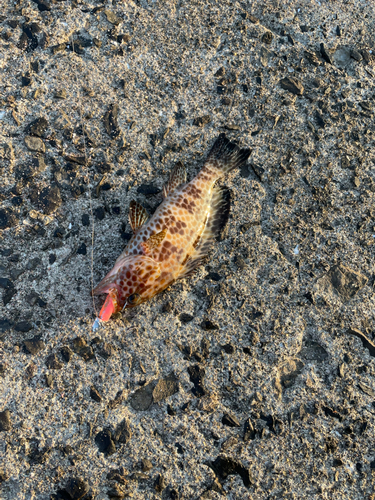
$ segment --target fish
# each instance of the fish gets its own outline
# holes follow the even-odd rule
[[[179,161],[171,171],[169,180],[163,187],[163,201],[150,218],[144,206],[134,200],[129,203],[129,219],[133,234],[126,247],[116,261],[113,268],[93,290],[92,295],[107,294],[105,301],[94,324],[94,330],[103,322],[107,322],[115,313],[138,306],[166,289],[177,280],[190,276],[207,256],[216,239],[228,221],[230,206],[230,193],[228,188],[219,186],[216,181],[236,168],[239,168],[245,164],[251,152],[248,148],[241,148],[235,143],[230,141],[224,134],[220,134],[214,143],[201,170],[191,181],[187,183],[185,166]]]

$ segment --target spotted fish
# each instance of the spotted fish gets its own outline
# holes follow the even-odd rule
[[[108,321],[112,315],[126,308],[132,308],[148,300],[165,289],[178,279],[189,276],[206,256],[217,235],[226,223],[229,215],[230,206],[229,191],[214,184],[219,178],[245,163],[250,154],[250,149],[240,149],[236,144],[229,141],[224,134],[220,134],[213,146],[201,170],[194,179],[186,184],[186,172],[182,163],[178,162],[172,170],[169,181],[163,188],[164,200],[150,219],[146,210],[136,200],[130,203],[129,216],[133,235],[125,249],[116,261],[113,268],[93,290],[93,295],[108,294],[94,326],[98,327],[99,321]]]

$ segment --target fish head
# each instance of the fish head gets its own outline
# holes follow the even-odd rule
[[[137,306],[152,297],[152,291],[153,285],[161,273],[160,266],[157,262],[150,257],[145,255],[127,255],[115,264],[114,268],[97,286],[93,291],[93,295],[99,295],[107,293],[107,298],[99,314],[99,319],[103,321],[108,321],[112,315],[126,308],[132,308]]]

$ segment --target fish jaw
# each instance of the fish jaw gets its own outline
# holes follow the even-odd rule
[[[99,318],[100,320],[105,322],[109,320],[114,313],[118,312],[120,308],[118,302],[118,295],[117,290],[116,288],[112,288],[108,293],[108,294],[99,314]]]

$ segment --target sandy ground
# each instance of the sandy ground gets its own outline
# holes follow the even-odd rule
[[[375,185],[374,120],[374,11],[372,1],[177,1],[91,2],[2,0],[0,12],[0,245],[1,249],[0,278],[0,499],[93,499],[124,498],[145,499],[374,499],[375,479],[374,207]],[[111,267],[129,237],[128,205],[135,198],[152,212],[162,199],[161,190],[173,165],[181,160],[192,179],[217,135],[222,132],[252,152],[248,165],[222,182],[231,189],[232,207],[230,221],[204,265],[191,278],[181,281],[140,308],[117,316],[95,333],[91,327],[103,298],[90,299],[92,266],[95,285]]]

